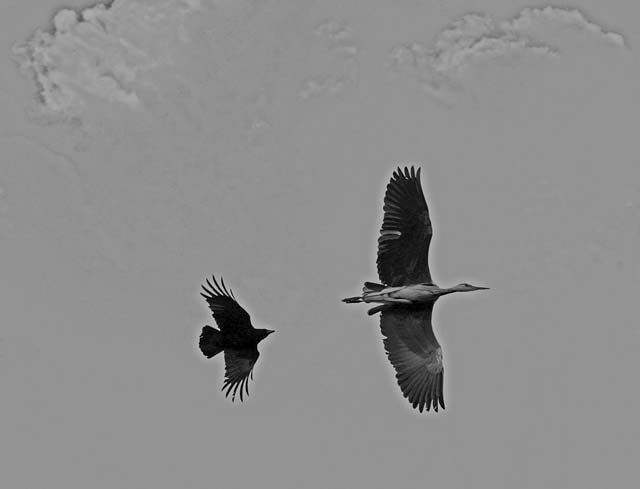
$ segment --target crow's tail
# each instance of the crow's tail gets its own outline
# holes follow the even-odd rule
[[[356,297],[351,297],[343,299],[342,301],[346,303],[358,303],[362,302],[362,297],[358,296]]]
[[[211,358],[223,350],[221,343],[222,338],[219,330],[215,329],[210,326],[206,325],[202,330],[199,341],[199,346],[201,351],[207,358]]]

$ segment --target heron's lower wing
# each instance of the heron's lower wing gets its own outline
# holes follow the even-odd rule
[[[239,390],[240,400],[243,401],[244,395],[248,395],[248,383],[255,364],[259,356],[259,353],[256,346],[251,348],[239,349],[225,349],[225,381],[222,388],[225,392],[225,397],[232,395],[233,402]]]
[[[439,407],[444,407],[442,350],[434,335],[431,322],[433,302],[420,308],[412,307],[396,307],[385,310],[381,313],[381,330],[384,337],[384,344],[387,355],[396,372],[396,378],[403,394],[413,406],[422,412],[425,407],[428,412],[432,406],[437,413]]]

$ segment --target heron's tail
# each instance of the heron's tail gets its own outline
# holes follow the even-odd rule
[[[202,330],[199,341],[199,347],[203,354],[208,358],[210,358],[221,352],[224,349],[221,345],[222,336],[219,330],[215,329],[210,326],[205,325]]]
[[[355,297],[351,297],[343,299],[342,301],[346,303],[359,303],[363,301],[362,298],[363,297],[357,296]]]
[[[365,282],[364,284],[363,291],[364,293],[379,292],[386,287],[384,285],[372,282]]]
[[[376,306],[368,310],[368,315],[373,315],[379,312],[392,308],[394,306],[391,304],[382,304],[377,306]]]

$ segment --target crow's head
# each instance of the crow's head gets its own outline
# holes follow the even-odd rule
[[[272,330],[266,329],[257,329],[256,332],[258,339],[258,341],[260,341],[276,331]]]

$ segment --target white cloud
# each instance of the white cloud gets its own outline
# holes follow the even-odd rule
[[[473,59],[487,57],[495,57],[505,55],[515,51],[530,51],[540,54],[547,54],[552,55],[555,51],[549,46],[524,38],[514,31],[505,31],[500,27],[488,16],[477,14],[468,14],[453,23],[438,36],[435,42],[435,46],[429,54],[431,67],[438,72],[447,72],[459,69],[470,63]]]
[[[133,108],[139,105],[140,101],[136,92],[137,85],[145,84],[144,75],[156,67],[171,63],[171,44],[188,41],[188,37],[184,25],[186,15],[200,6],[199,0],[159,0],[152,2],[141,0],[116,0],[109,5],[101,4],[79,11],[64,9],[57,12],[53,20],[53,28],[49,31],[38,30],[25,42],[14,47],[14,53],[21,67],[32,75],[36,83],[40,97],[45,107],[55,112],[72,115],[79,112],[87,96],[92,96],[102,100],[121,103]]]
[[[520,12],[517,16],[510,20],[503,22],[502,28],[506,31],[511,31],[524,33],[531,29],[534,25],[542,23],[557,23],[576,27],[578,29],[584,30],[594,34],[602,39],[621,47],[627,47],[626,41],[622,35],[618,33],[610,31],[605,31],[602,26],[590,20],[580,11],[576,9],[568,9],[549,6],[542,8],[526,8]]]
[[[305,100],[323,95],[335,95],[341,92],[346,88],[357,84],[359,73],[358,59],[359,51],[358,44],[353,38],[350,26],[346,22],[333,19],[329,19],[319,24],[315,29],[315,33],[324,43],[328,51],[332,53],[337,69],[335,73],[319,74],[305,79],[301,84],[298,94],[299,98]]]
[[[456,20],[439,33],[431,44],[409,43],[396,46],[391,53],[391,65],[397,71],[414,71],[425,85],[425,88],[440,88],[447,84],[451,86],[458,75],[466,68],[477,62],[492,58],[503,57],[518,53],[546,57],[555,58],[562,53],[562,47],[556,46],[555,39],[535,34],[537,30],[546,26],[569,26],[592,34],[618,47],[627,47],[624,37],[617,33],[605,30],[578,10],[547,6],[543,8],[526,8],[510,19],[500,22],[496,21],[488,15],[475,13],[467,14]]]

